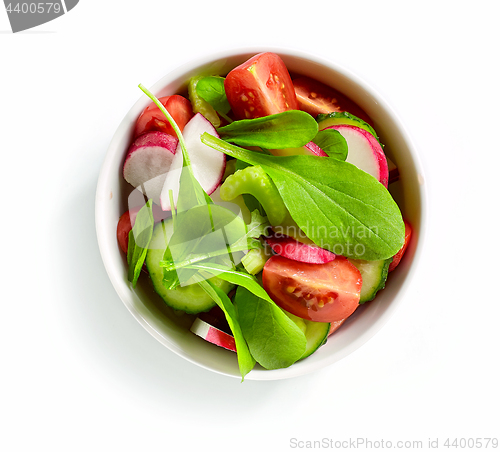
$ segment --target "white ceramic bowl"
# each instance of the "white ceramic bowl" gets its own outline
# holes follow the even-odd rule
[[[224,74],[257,53],[264,51],[274,51],[280,55],[291,72],[309,76],[336,88],[360,105],[372,119],[388,156],[398,165],[401,181],[391,185],[391,191],[398,202],[405,218],[410,221],[414,229],[412,240],[404,258],[398,268],[391,273],[385,289],[378,294],[375,300],[360,308],[345,323],[316,353],[288,368],[270,371],[257,367],[248,374],[246,380],[270,380],[288,378],[309,373],[338,361],[358,348],[376,333],[386,322],[395,309],[404,299],[403,294],[417,262],[422,244],[425,214],[425,192],[424,179],[416,151],[406,131],[395,113],[375,91],[359,78],[332,62],[297,51],[272,48],[260,48],[229,51],[201,58],[176,70],[163,78],[150,89],[158,97],[185,90],[187,79],[202,72]],[[121,300],[141,325],[170,350],[195,364],[219,373],[240,378],[235,354],[207,343],[189,331],[190,318],[176,316],[153,291],[146,277],[142,277],[135,290],[128,284],[126,259],[119,248],[116,237],[116,228],[119,217],[127,210],[127,197],[131,189],[122,177],[122,168],[126,151],[131,140],[134,123],[141,112],[150,102],[146,96],[140,96],[123,120],[114,134],[99,176],[96,198],[96,221],[97,235],[102,258],[110,279]],[[170,356],[165,352],[165,360]]]

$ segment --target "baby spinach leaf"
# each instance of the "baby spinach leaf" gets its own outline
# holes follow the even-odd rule
[[[404,225],[399,208],[386,188],[372,176],[360,170],[351,164],[331,157],[301,156],[277,157],[249,151],[227,143],[208,134],[203,134],[202,141],[206,144],[233,157],[255,165],[261,165],[273,180],[291,216],[305,234],[319,246],[338,254],[358,259],[371,260],[383,260],[395,255],[404,243]]]
[[[240,251],[262,248],[262,245],[258,238],[263,235],[267,234],[267,230],[270,226],[266,217],[262,217],[257,211],[252,212],[251,222],[246,228],[246,234],[244,231],[245,225],[239,218],[230,211],[219,206],[214,206],[217,222],[212,222],[213,230],[199,231],[192,234],[190,230],[186,239],[186,231],[182,226],[182,222],[180,231],[185,231],[183,232],[185,243],[180,238],[179,250],[169,248],[169,253],[165,253],[165,258],[160,262],[160,266],[164,267],[164,272],[178,271],[183,268],[202,261],[211,261],[215,257],[228,256]],[[189,214],[186,218],[185,227],[193,223],[193,219],[198,215],[200,209],[196,209]],[[229,223],[227,220],[231,218],[235,219],[230,221],[232,229],[229,233],[226,231],[221,235],[217,234],[214,241],[214,232],[223,227],[227,228]],[[220,224],[219,211],[225,212],[227,216],[225,223]],[[206,232],[205,236],[199,236],[199,242],[195,245],[194,238],[198,235]],[[174,259],[172,253],[181,255],[178,259]],[[233,243],[225,243],[225,240],[231,240],[236,239]],[[204,247],[204,252],[199,252],[200,246]],[[190,252],[189,247],[193,247],[194,251]],[[197,224],[202,224],[204,221],[197,221]],[[170,246],[174,243],[171,241]]]
[[[329,157],[334,157],[340,160],[345,161],[347,157],[348,151],[347,143],[344,137],[337,130],[333,129],[326,129],[318,132],[316,136],[312,141],[319,146]]]
[[[127,252],[128,272],[128,279],[132,284],[135,287],[145,260],[149,244],[151,240],[154,226],[154,219],[152,211],[152,200],[148,200],[144,206],[139,210],[133,227],[129,234],[128,248]]]
[[[306,345],[306,339],[304,334],[296,324],[274,303],[270,303],[255,295],[240,285],[237,289],[234,301],[238,314],[240,326],[251,353],[258,363],[267,369],[275,369],[288,367],[301,358],[305,351]]]
[[[212,202],[211,198],[208,196],[192,173],[192,171],[188,166],[184,165],[181,174],[179,184],[179,192],[176,207],[177,212],[183,212],[197,206],[211,204]]]
[[[218,129],[219,136],[224,140],[243,146],[255,146],[270,149],[280,149],[303,146],[314,138],[318,131],[318,125],[314,118],[307,113],[296,110],[292,110],[281,113],[253,119],[235,121],[228,125]]]
[[[252,355],[262,366],[268,369],[275,369],[289,366],[302,357],[305,350],[306,340],[304,334],[296,324],[278,307],[259,283],[255,277],[243,272],[226,268],[223,266],[211,263],[198,263],[190,267],[209,272],[218,277],[238,286],[235,299],[235,304],[238,314],[239,323]]]
[[[213,284],[210,280],[206,280],[199,275],[195,275],[195,279],[203,290],[214,300],[224,313],[234,337],[237,352],[237,356],[240,372],[242,376],[242,381],[247,374],[252,370],[255,365],[255,360],[252,356],[243,335],[236,310],[226,293]]]
[[[183,268],[202,261],[210,260],[213,258],[226,256],[226,257],[240,251],[246,251],[248,250],[262,248],[262,244],[257,240],[253,240],[249,241],[245,241],[243,245],[237,243],[229,246],[226,248],[222,248],[207,252],[195,254],[191,254],[183,260],[179,262],[175,261],[170,257],[159,262],[159,265],[165,268],[166,271],[171,271],[176,270],[178,271]]]
[[[216,204],[200,205],[183,212],[177,212],[176,223],[176,228],[170,239],[164,258],[159,264],[164,267],[164,274],[176,270],[180,283],[184,284],[196,272],[183,268],[194,262],[208,260],[218,262],[224,262],[228,265],[232,265],[232,253],[245,250],[255,246],[249,239],[244,221],[232,211]]]
[[[198,262],[207,260],[211,258],[262,247],[259,237],[266,234],[270,225],[266,217],[262,217],[257,211],[252,212],[251,222],[247,227],[240,218],[231,211],[215,204],[211,209],[212,213],[211,225],[208,224],[208,217],[203,209],[197,208],[191,210],[185,215],[179,214],[180,227],[168,246],[170,250],[166,259],[160,261],[160,266],[164,267],[165,271],[170,271],[182,268]],[[226,229],[220,235],[217,231],[224,228]],[[233,243],[226,243],[226,240],[233,240]],[[178,258],[174,259],[174,253]]]
[[[224,78],[217,76],[209,76],[199,79],[196,85],[196,91],[199,96],[211,105],[213,109],[222,114],[227,114],[231,108],[224,89]]]

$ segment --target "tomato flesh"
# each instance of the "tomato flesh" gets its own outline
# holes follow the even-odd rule
[[[335,331],[339,329],[345,321],[347,319],[341,319],[343,320],[332,322],[331,323],[330,329],[328,335],[328,336],[332,335]]]
[[[175,132],[165,116],[155,104],[151,103],[141,114],[138,119],[135,127],[134,138],[151,131],[160,131],[176,137]],[[182,96],[177,95],[163,97],[158,99],[170,114],[182,132],[184,127],[187,123],[194,115],[190,102]]]
[[[393,260],[389,266],[388,271],[391,272],[398,266],[406,250],[410,240],[412,232],[412,228],[410,224],[405,220],[404,219],[405,229],[405,237],[403,246],[393,258]]]
[[[227,97],[236,118],[241,119],[250,119],[279,113],[290,110],[298,110],[298,105],[292,81],[284,63],[278,55],[270,52],[266,52],[257,55],[230,71],[226,77],[224,85]]]
[[[263,271],[263,285],[265,289],[276,304],[287,311],[304,319],[321,322],[335,322],[345,319],[355,311],[359,304],[362,281],[361,275],[357,268],[343,257],[339,256],[333,261],[322,264],[313,264],[294,261],[275,254],[268,260]]]
[[[355,103],[346,96],[334,89],[313,79],[306,77],[301,77],[293,80],[294,87],[296,96],[300,109],[310,114],[315,117],[319,114],[327,114],[333,112],[337,112],[346,111],[358,117],[371,125],[374,125],[368,115]]]

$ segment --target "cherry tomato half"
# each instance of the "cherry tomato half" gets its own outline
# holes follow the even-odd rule
[[[323,264],[313,264],[294,261],[275,254],[266,263],[262,276],[264,288],[276,304],[287,311],[299,317],[309,320],[321,322],[336,322],[344,319],[353,313],[359,304],[362,279],[360,272],[344,257],[339,256],[333,261]]]
[[[301,77],[293,80],[293,83],[299,108],[315,117],[319,114],[327,114],[333,112],[337,112],[346,111],[358,117],[371,125],[374,125],[368,115],[355,103],[346,96],[334,89],[322,83],[307,77]]]
[[[176,135],[173,129],[165,116],[155,104],[151,103],[140,115],[136,123],[134,137],[136,137],[150,131],[159,131],[167,133],[175,137]],[[187,122],[194,116],[190,101],[179,95],[173,95],[160,98],[158,99],[164,106],[170,114],[180,129],[182,131]]]
[[[289,110],[297,110],[298,106],[293,85],[285,64],[279,56],[270,52],[266,52],[257,55],[230,71],[225,80],[224,84],[227,97],[235,116],[239,119],[250,119],[279,113]]]

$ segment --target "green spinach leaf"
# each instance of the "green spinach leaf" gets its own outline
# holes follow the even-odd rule
[[[231,211],[215,204],[212,208],[212,225],[208,224],[206,213],[203,209],[198,208],[190,210],[187,215],[179,214],[180,227],[169,244],[170,251],[168,257],[160,262],[165,271],[177,270],[198,262],[210,260],[215,257],[226,256],[232,256],[234,263],[234,253],[263,247],[258,238],[265,234],[270,225],[266,217],[262,217],[257,211],[253,211],[251,221],[247,228],[240,217]]]
[[[169,242],[167,250],[160,265],[164,267],[164,273],[169,275],[171,271],[176,270],[181,285],[187,282],[195,272],[185,267],[192,263],[207,260],[233,266],[234,259],[233,254],[256,246],[247,235],[247,228],[243,220],[232,211],[216,204],[194,206],[187,211],[177,212],[176,221],[176,228]]]
[[[256,278],[248,273],[232,269],[220,264],[209,262],[201,262],[190,265],[189,268],[190,268],[210,273],[214,276],[216,276],[230,283],[244,287],[249,291],[258,297],[263,299],[270,303],[274,303],[264,289],[258,282]]]
[[[237,289],[234,301],[238,314],[241,329],[249,348],[250,352],[257,362],[267,369],[275,369],[289,367],[303,356],[306,346],[306,339],[304,334],[300,329],[278,306],[255,295],[240,285]]]
[[[128,248],[127,252],[128,272],[128,279],[132,284],[135,287],[145,260],[149,244],[151,240],[154,226],[154,219],[152,211],[152,200],[148,200],[144,206],[139,210],[133,227],[129,234]]]
[[[330,157],[300,156],[279,157],[265,155],[240,148],[227,143],[208,134],[203,134],[202,142],[226,154],[254,165],[261,165],[273,180],[291,216],[308,238],[321,247],[348,257],[367,260],[380,260],[389,258],[398,252],[404,241],[404,225],[399,208],[386,188],[373,177],[349,163]]]
[[[229,112],[231,108],[224,89],[224,78],[217,76],[209,76],[199,79],[196,85],[196,91],[199,96],[212,106],[214,110],[225,115]]]
[[[253,357],[264,367],[268,369],[273,369],[290,366],[303,355],[306,345],[306,339],[304,334],[296,324],[278,307],[259,283],[255,277],[243,272],[226,268],[220,265],[202,262],[190,267],[208,272],[231,283],[239,286],[236,293],[235,301],[240,325]]]
[[[347,157],[348,151],[347,143],[344,137],[337,130],[333,129],[326,129],[318,132],[316,136],[312,141],[319,146],[329,157],[334,157],[340,160],[345,161]]]
[[[237,352],[237,356],[240,372],[242,376],[242,381],[247,374],[252,370],[255,365],[255,360],[252,356],[243,335],[236,310],[226,293],[213,284],[210,280],[206,280],[198,274],[194,277],[202,289],[214,300],[224,313],[234,337]]]
[[[219,136],[224,140],[243,146],[255,146],[270,149],[283,149],[293,147],[300,147],[311,141],[316,135],[318,131],[318,125],[314,118],[307,113],[296,110],[292,110],[281,113],[253,119],[235,121],[228,125],[218,129]]]

